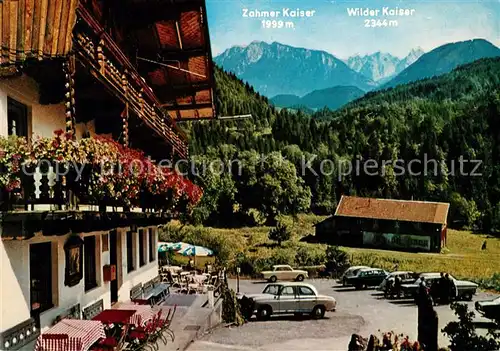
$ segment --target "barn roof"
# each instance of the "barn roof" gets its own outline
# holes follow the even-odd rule
[[[342,196],[334,216],[340,216],[364,218],[392,220],[427,223],[446,224],[449,208],[448,203],[384,199],[367,198],[348,196]]]

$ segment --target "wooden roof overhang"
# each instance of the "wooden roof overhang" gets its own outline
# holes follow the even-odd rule
[[[72,32],[76,18],[76,8],[79,0],[2,0],[0,4],[0,32],[1,48],[0,65],[5,66],[20,63],[29,58],[41,59],[67,56],[72,47]]]
[[[160,102],[160,107],[174,120],[179,121],[216,118],[214,95],[214,74],[206,11],[205,0],[122,0],[119,4],[119,8],[114,14],[127,36],[127,41],[134,43],[132,47],[128,46],[129,52],[136,51],[136,63],[139,72],[153,89]]]
[[[214,98],[214,78],[206,12],[205,0],[2,0],[0,4],[0,76],[18,73],[18,68],[28,59],[67,58],[74,50],[82,61],[86,57],[86,66],[92,67],[96,77],[116,93],[147,125],[172,146],[174,152],[185,157],[188,151],[186,137],[176,125],[175,121],[214,118],[216,114]],[[87,23],[93,32],[88,35],[73,32],[78,14],[79,18]],[[95,15],[94,9],[100,7],[112,14],[104,19]],[[121,32],[121,36],[113,36],[113,32]]]

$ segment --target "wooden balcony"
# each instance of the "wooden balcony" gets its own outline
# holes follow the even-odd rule
[[[159,213],[166,212],[172,203],[166,198],[149,194],[142,191],[139,198],[128,204],[123,199],[93,196],[89,194],[91,177],[89,169],[84,169],[80,180],[76,171],[65,170],[65,165],[54,163],[49,164],[42,164],[42,167],[37,167],[18,174],[21,181],[19,188],[13,191],[0,190],[0,211],[17,212],[76,211],[120,212],[128,212]],[[56,176],[56,170],[64,175]]]
[[[69,171],[66,175],[57,177],[53,171],[57,168],[62,171],[64,166],[53,163],[43,169],[38,167],[20,175],[21,182],[19,187],[11,192],[4,189],[0,190],[0,235],[2,239],[27,239],[40,232],[44,235],[62,235],[72,232],[80,233],[110,230],[122,227],[141,227],[165,224],[173,218],[187,206],[187,200],[178,201],[174,204],[173,197],[154,195],[145,191],[141,191],[138,197],[130,203],[126,203],[122,197],[112,198],[103,197],[99,198],[91,193],[90,177],[88,169],[82,173],[82,179],[76,182],[76,172]]]

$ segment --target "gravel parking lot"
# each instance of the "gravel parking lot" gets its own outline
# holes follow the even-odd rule
[[[298,318],[292,316],[274,317],[265,322],[253,321],[237,328],[218,328],[191,345],[188,351],[208,350],[312,350],[346,350],[352,333],[360,333],[366,337],[378,331],[393,331],[397,333],[406,333],[412,338],[416,338],[417,324],[417,309],[412,300],[385,300],[378,291],[372,290],[364,290],[358,291],[353,288],[345,288],[331,280],[308,280],[321,294],[333,296],[337,301],[337,312],[328,312],[323,320],[312,320],[306,317]],[[266,282],[247,280],[240,280],[240,292],[257,293],[262,291]],[[449,321],[456,320],[453,311],[447,306],[437,306],[440,329],[444,327]],[[474,301],[493,298],[492,294],[478,292],[473,301],[467,303],[472,310]],[[490,324],[486,319],[476,316],[478,325],[486,329]],[[440,345],[447,345],[448,341],[444,335],[440,335]],[[236,291],[236,280],[230,280],[230,286]]]

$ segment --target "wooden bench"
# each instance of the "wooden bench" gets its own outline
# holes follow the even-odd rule
[[[142,283],[140,283],[131,288],[130,293],[130,297],[131,301],[138,299],[140,299],[142,296]]]
[[[80,304],[77,304],[66,310],[55,318],[54,323],[55,325],[63,319],[81,319],[81,308]]]
[[[162,277],[158,276],[153,279],[152,280],[153,284],[153,288],[152,293],[156,302],[158,302],[166,298],[170,291],[169,292],[170,286],[170,284],[162,282],[161,278]]]
[[[91,320],[92,319],[96,316],[103,311],[104,307],[103,303],[103,299],[101,299],[83,309],[83,319],[87,320]]]
[[[153,296],[154,298],[153,292],[154,286],[154,282],[151,280],[150,280],[143,285],[142,294],[142,299],[147,300],[149,301]]]
[[[38,326],[38,322],[32,317],[27,320],[8,329],[1,332],[0,335],[0,350],[25,350],[31,348],[24,347],[37,339],[40,334],[40,330]],[[7,349],[6,345],[10,345]],[[33,346],[30,347],[33,349]]]

